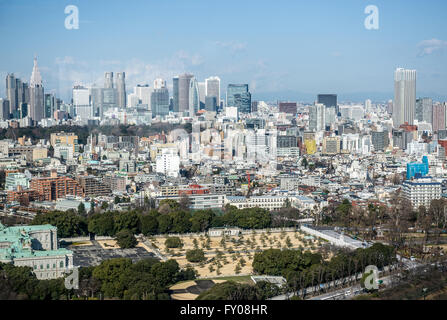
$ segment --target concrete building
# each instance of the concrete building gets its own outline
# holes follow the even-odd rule
[[[410,201],[414,209],[418,209],[420,206],[424,206],[428,209],[430,205],[432,200],[440,199],[442,192],[442,185],[438,182],[429,177],[425,178],[404,181],[402,185],[403,193],[404,198]]]

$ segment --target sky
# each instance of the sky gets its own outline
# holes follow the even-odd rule
[[[254,99],[270,101],[287,100],[314,102],[318,93],[337,93],[340,101],[362,101],[370,97],[374,102],[393,99],[393,72],[399,67],[417,70],[417,96],[428,96],[441,101],[447,101],[447,0],[314,0],[310,1],[290,0],[124,0],[0,0],[0,78],[5,79],[9,71],[29,83],[33,62],[36,55],[46,91],[54,93],[66,101],[70,99],[73,85],[103,85],[104,71],[126,72],[126,83],[129,93],[136,84],[151,84],[155,78],[164,78],[172,89],[172,77],[184,72],[194,73],[199,82],[212,75],[221,77],[223,94],[228,83],[248,83]],[[379,30],[365,29],[365,8],[369,5],[376,5],[379,15]],[[67,15],[64,11],[67,5],[75,5],[79,11],[79,29],[64,28]],[[4,80],[0,90],[0,96],[5,96]]]

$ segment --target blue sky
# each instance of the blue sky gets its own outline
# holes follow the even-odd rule
[[[443,0],[367,0],[317,0],[309,1],[287,0],[230,0],[222,1],[206,0],[125,0],[0,0],[0,31],[2,46],[0,53],[0,76],[3,80],[7,72],[13,72],[28,82],[32,70],[33,56],[37,55],[46,90],[54,92],[65,99],[70,98],[70,88],[75,84],[103,83],[104,71],[126,71],[128,88],[140,83],[150,83],[157,77],[165,78],[172,86],[172,76],[186,71],[194,73],[201,82],[208,76],[216,75],[220,77],[224,86],[229,83],[249,83],[254,99],[293,99],[312,102],[317,93],[338,93],[341,100],[362,100],[369,97],[376,100],[393,98],[393,70],[399,66],[418,70],[417,94],[447,101],[447,2]],[[368,30],[364,28],[365,8],[369,5],[376,5],[379,10],[379,30]],[[66,6],[72,4],[79,8],[79,30],[67,30],[64,25]],[[5,96],[4,83],[0,88],[0,95]]]

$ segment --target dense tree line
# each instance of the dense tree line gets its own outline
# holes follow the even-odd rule
[[[64,279],[42,280],[38,280],[30,267],[18,267],[11,264],[6,264],[0,263],[0,300],[54,300],[67,298],[69,293],[65,288],[64,283]]]
[[[161,262],[153,258],[147,259],[134,263],[128,258],[118,258],[103,261],[100,265],[93,267],[80,268],[79,277],[79,289],[73,290],[66,290],[64,283],[64,279],[38,280],[30,267],[17,267],[11,264],[0,263],[0,300],[20,299],[25,300],[54,300],[78,298],[101,298],[133,300],[151,300],[170,299],[168,288],[176,282],[195,279],[196,275],[193,269],[180,270],[178,263],[174,260],[169,260],[165,262]]]
[[[290,288],[296,291],[305,288],[345,278],[364,271],[368,265],[374,265],[380,268],[395,262],[395,251],[393,247],[376,243],[372,246],[365,249],[358,249],[354,251],[342,251],[337,254],[328,261],[324,260],[320,253],[304,252],[300,250],[287,250],[271,249],[255,254],[253,262],[253,271],[261,274],[285,277]]]
[[[161,262],[154,258],[146,259],[133,263],[131,259],[127,258],[118,258],[104,261],[98,266],[94,267],[84,268],[80,275],[80,288],[76,292],[79,296],[86,297],[96,297],[100,296],[106,298],[116,298],[128,300],[161,300],[169,299],[169,293],[168,288],[178,281],[191,280],[195,278],[195,273],[192,269],[180,270],[178,263],[174,260],[169,260],[165,262]]]
[[[171,200],[162,202],[157,210],[146,211],[137,209],[128,211],[109,211],[86,216],[73,211],[61,212],[57,211],[39,214],[33,220],[32,224],[36,225],[45,224],[50,224],[57,227],[59,237],[70,237],[83,236],[93,233],[100,236],[114,236],[125,229],[134,234],[142,233],[148,235],[175,233],[203,232],[212,227],[234,226],[246,229],[252,229],[267,228],[272,226],[272,218],[270,213],[266,210],[258,208],[242,209],[240,210],[234,207],[227,207],[224,213],[219,215],[212,210],[203,210],[193,211],[184,208],[177,202]]]
[[[214,285],[213,287],[202,293],[198,296],[196,300],[245,300],[243,301],[252,300],[267,300],[267,299],[280,294],[280,288],[273,284],[266,282],[262,281],[258,282],[254,285],[251,285],[242,283],[238,283],[231,281],[226,282]]]
[[[142,137],[160,133],[161,132],[169,132],[176,129],[183,129],[189,133],[193,132],[191,124],[180,125],[163,123],[155,123],[149,126],[143,125],[136,126],[132,125],[106,126],[80,126],[62,125],[50,127],[31,127],[0,129],[0,140],[9,139],[25,136],[32,139],[34,141],[41,139],[45,139],[49,140],[52,133],[57,133],[62,131],[75,133],[78,137],[78,142],[81,144],[86,144],[88,136],[91,134],[99,134],[99,133],[112,136],[137,136]]]

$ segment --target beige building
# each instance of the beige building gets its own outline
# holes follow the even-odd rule
[[[340,154],[341,148],[341,141],[340,137],[325,137],[323,141],[323,154],[332,155]]]
[[[58,133],[52,133],[50,137],[50,142],[54,149],[54,147],[59,144],[68,145],[74,146],[73,147],[73,152],[77,152],[78,150],[78,136],[73,133],[70,133],[60,132]]]

